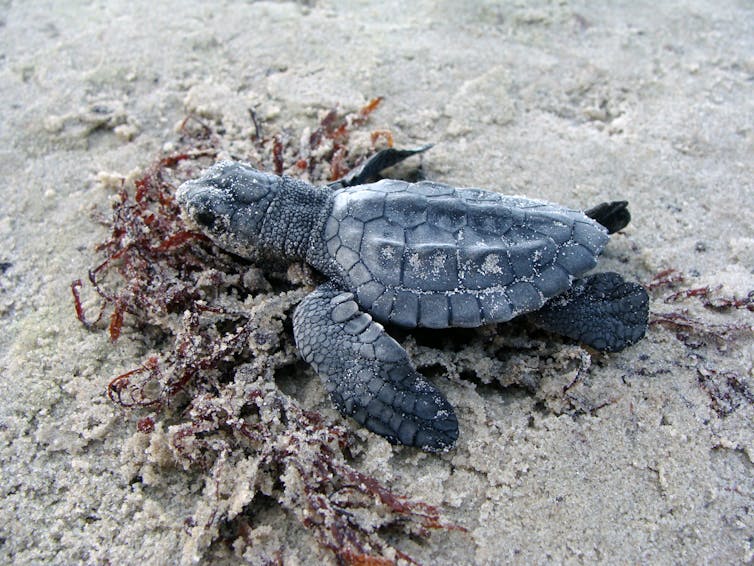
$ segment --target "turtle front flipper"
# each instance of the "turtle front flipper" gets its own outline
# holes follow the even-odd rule
[[[369,158],[363,165],[347,176],[334,182],[329,184],[328,186],[335,189],[354,186],[367,183],[378,179],[378,175],[381,171],[397,164],[414,155],[420,154],[433,147],[433,144],[427,144],[413,149],[403,149],[389,148],[381,150]]]
[[[546,330],[578,340],[598,350],[609,352],[619,351],[636,342],[644,336],[648,322],[648,296],[646,290],[638,284],[625,281],[619,274],[611,272],[602,272],[574,281],[572,288],[565,293],[548,301],[541,310],[528,315],[533,322]]]
[[[325,283],[304,299],[294,313],[293,322],[296,344],[303,357],[323,378],[327,391],[342,414],[351,417],[371,431],[381,435],[393,443],[400,443],[430,451],[443,451],[452,447],[458,436],[458,423],[452,408],[442,394],[415,370],[403,348],[387,334],[381,324],[374,322],[369,314],[360,311],[352,293],[344,292],[331,283]]]

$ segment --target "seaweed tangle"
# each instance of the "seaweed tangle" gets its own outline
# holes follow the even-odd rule
[[[739,336],[751,336],[752,326],[746,323],[722,323],[693,316],[686,307],[678,310],[652,311],[649,323],[652,326],[662,326],[675,331],[676,338],[685,345],[697,347],[709,341],[713,341],[722,346],[726,346]],[[691,300],[697,300],[705,309],[719,313],[723,313],[736,310],[754,311],[754,291],[749,292],[746,297],[727,296],[718,294],[722,286],[712,288],[708,286],[677,290],[672,290],[686,282],[683,274],[673,269],[667,269],[658,273],[644,286],[650,291],[656,294],[669,289],[673,291],[662,296],[662,303],[674,305]]]
[[[174,464],[205,473],[204,501],[185,525],[189,535],[183,558],[198,557],[231,530],[236,553],[253,545],[250,508],[256,497],[271,497],[311,533],[320,546],[344,564],[383,564],[415,561],[388,543],[384,531],[401,531],[425,539],[432,529],[461,529],[444,523],[436,507],[402,497],[349,463],[354,445],[346,430],[313,411],[304,410],[275,384],[276,373],[299,365],[289,329],[291,312],[313,281],[301,266],[291,266],[287,272],[270,273],[217,248],[204,236],[184,225],[173,194],[182,181],[194,176],[220,156],[237,156],[237,147],[199,117],[189,116],[180,127],[182,149],[158,160],[135,180],[122,179],[108,220],[110,236],[95,248],[100,260],[88,273],[87,285],[80,279],[71,284],[76,316],[89,329],[107,331],[114,342],[128,329],[154,352],[135,368],[110,380],[106,394],[115,403],[140,415],[135,426],[142,435],[163,435]],[[282,132],[266,136],[253,111],[249,111],[254,131],[244,159],[277,173],[304,173],[316,181],[338,178],[357,165],[359,156],[349,148],[351,130],[363,126],[381,100],[376,98],[358,112],[343,115],[334,109],[326,113],[314,130],[296,148]],[[96,317],[88,319],[81,294],[85,287],[93,289],[99,300]],[[376,131],[371,134],[372,151],[377,142],[392,144],[390,132]],[[282,548],[267,558],[273,563],[282,561]]]
[[[688,358],[696,368],[698,386],[710,397],[710,408],[721,419],[730,416],[741,407],[754,405],[754,393],[746,378],[735,371],[710,367],[704,364],[704,356],[696,351],[711,346],[726,352],[741,338],[749,338],[754,335],[754,326],[746,319],[742,322],[731,322],[707,316],[708,311],[718,315],[739,311],[754,312],[754,291],[749,291],[745,296],[725,295],[723,284],[676,289],[686,284],[686,279],[682,273],[674,269],[666,269],[656,274],[645,287],[656,294],[664,293],[661,304],[674,306],[673,310],[656,310],[651,314],[650,325],[665,327],[674,333],[675,338],[690,350]],[[690,305],[701,305],[702,317],[694,313],[688,306],[674,307],[678,305]]]

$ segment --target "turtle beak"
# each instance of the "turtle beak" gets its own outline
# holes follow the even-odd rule
[[[215,234],[221,233],[229,227],[232,211],[227,192],[220,189],[199,179],[190,181],[182,184],[177,193],[177,200],[187,215],[189,220],[196,224],[202,229]]]

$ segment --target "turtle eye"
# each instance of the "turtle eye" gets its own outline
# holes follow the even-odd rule
[[[197,213],[195,217],[196,222],[209,229],[211,229],[214,227],[216,216],[208,210],[205,209]]]

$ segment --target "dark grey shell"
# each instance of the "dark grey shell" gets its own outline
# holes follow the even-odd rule
[[[379,320],[407,327],[477,326],[485,323],[506,321],[522,313],[539,309],[547,300],[566,291],[574,279],[592,268],[609,237],[605,228],[581,212],[537,200],[507,196],[479,189],[460,189],[433,182],[408,183],[396,180],[384,181],[342,189],[334,192],[331,211],[322,229],[327,252],[334,262],[334,273],[344,286],[355,293],[360,306]]]

